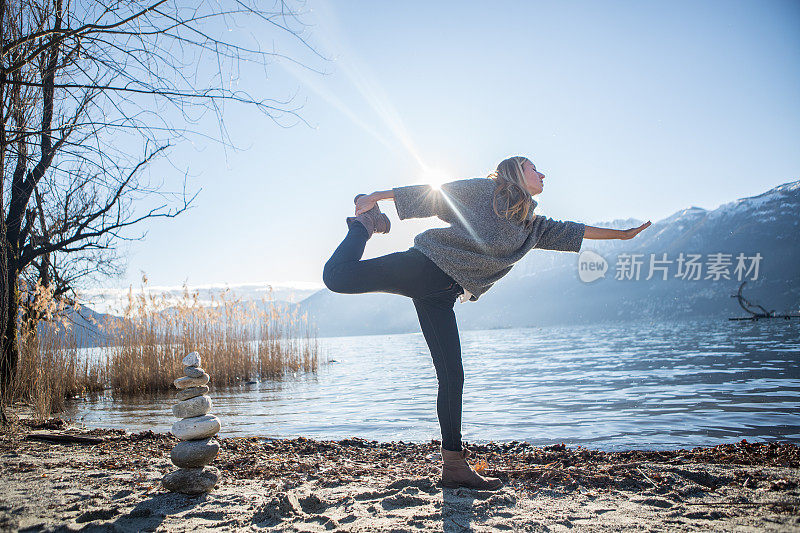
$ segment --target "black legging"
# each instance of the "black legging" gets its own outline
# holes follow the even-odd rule
[[[430,350],[438,379],[437,412],[441,430],[443,448],[453,451],[461,451],[461,431],[462,397],[464,378],[460,343],[455,314],[453,309],[456,298],[463,292],[463,288],[421,252],[414,248],[366,260],[361,260],[369,233],[361,223],[356,221],[352,223],[346,236],[325,265],[323,275],[324,284],[333,292],[352,294],[374,292],[385,292],[411,297],[415,306],[423,335]]]

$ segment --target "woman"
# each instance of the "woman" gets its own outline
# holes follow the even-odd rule
[[[570,221],[560,221],[534,214],[537,203],[532,197],[542,192],[544,176],[527,157],[516,156],[502,161],[489,177],[456,180],[435,188],[429,185],[412,185],[355,197],[355,217],[347,217],[348,234],[324,266],[323,281],[332,292],[351,293],[386,292],[410,297],[415,305],[423,335],[430,350],[438,379],[437,412],[442,435],[442,484],[445,488],[462,486],[494,491],[502,486],[500,479],[480,476],[465,461],[471,454],[461,443],[462,394],[464,379],[459,336],[453,307],[456,299],[475,301],[503,276],[532,248],[579,252],[583,239],[630,239],[650,225],[649,221],[637,228],[621,230],[594,227]],[[390,221],[378,208],[377,201],[393,199],[399,219],[436,216],[449,223],[449,227],[430,229],[417,235],[411,249],[361,261],[366,242],[373,233],[389,233]]]

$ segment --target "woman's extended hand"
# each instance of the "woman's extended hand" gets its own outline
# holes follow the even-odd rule
[[[367,194],[358,198],[358,199],[355,205],[355,215],[357,216],[371,209],[376,205],[377,199],[371,194]]]
[[[625,230],[621,230],[621,235],[618,239],[624,240],[628,240],[634,237],[643,230],[651,225],[651,221],[647,221],[647,222],[638,227]]]

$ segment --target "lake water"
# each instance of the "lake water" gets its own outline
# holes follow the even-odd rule
[[[715,319],[664,323],[619,323],[461,332],[465,382],[462,431],[465,442],[524,440],[536,445],[561,443],[605,450],[638,449],[672,449],[733,442],[745,438],[750,441],[777,440],[800,442],[800,321],[735,322]],[[222,421],[222,436],[309,437],[332,440],[354,436],[372,440],[427,441],[440,438],[435,408],[437,382],[431,358],[421,333],[410,334],[320,338],[321,360],[332,359],[315,373],[223,390],[212,389],[213,411]],[[168,432],[173,421],[174,393],[145,398],[116,400],[109,397],[75,403],[69,410],[75,421],[89,427],[107,427]]]

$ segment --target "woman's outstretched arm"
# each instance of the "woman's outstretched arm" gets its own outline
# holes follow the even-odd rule
[[[470,209],[477,196],[485,191],[486,183],[491,181],[481,178],[465,178],[443,183],[437,188],[429,184],[420,184],[394,187],[389,190],[377,191],[359,198],[356,204],[356,212],[357,216],[373,207],[377,201],[389,199],[394,201],[397,214],[399,219],[437,217],[446,222],[451,222],[457,209]]]
[[[607,228],[602,228],[586,225],[584,237],[586,239],[614,239],[627,240],[633,238],[640,232],[652,224],[649,220],[647,222],[638,227],[625,230],[619,230]]]

